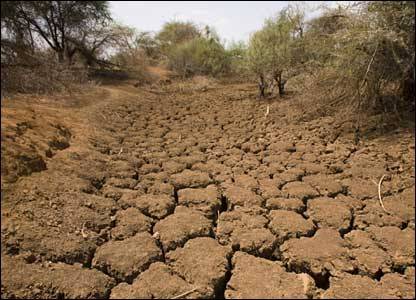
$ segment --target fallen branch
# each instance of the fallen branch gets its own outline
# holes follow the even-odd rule
[[[382,201],[381,190],[381,185],[383,180],[386,175],[383,175],[380,180],[378,184],[378,191],[379,201],[384,211],[388,214],[390,213],[386,210]]]
[[[179,299],[186,296],[191,293],[197,290],[199,288],[197,287],[193,289],[178,295],[170,299]]]

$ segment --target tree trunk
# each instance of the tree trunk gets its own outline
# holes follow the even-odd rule
[[[68,60],[68,65],[72,65],[73,63],[73,58],[75,54],[77,49],[75,47],[70,49],[69,46],[67,46],[66,51],[66,56]]]
[[[64,56],[64,51],[62,50],[58,50],[57,53],[58,55],[58,59],[59,63],[63,63],[65,59]]]
[[[401,82],[401,95],[403,99],[404,100],[408,103],[411,104],[409,108],[412,110],[416,109],[415,108],[415,79],[414,75],[415,65],[413,64],[410,66],[412,67],[408,67],[404,74],[404,75]]]
[[[259,96],[261,99],[265,98],[266,83],[263,75],[260,75],[259,78],[259,85],[258,83],[259,91]]]
[[[276,74],[274,79],[276,80],[278,86],[279,92],[279,96],[283,96],[285,93],[284,88],[286,81],[287,80],[282,79],[282,73],[280,72],[277,74]]]

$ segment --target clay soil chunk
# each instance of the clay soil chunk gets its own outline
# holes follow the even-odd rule
[[[238,175],[234,177],[235,184],[240,187],[255,191],[258,187],[258,181],[254,178],[248,175],[242,174],[243,175]]]
[[[414,265],[415,261],[415,232],[413,229],[407,228],[403,230],[397,227],[389,226],[381,227],[369,226],[368,231],[376,242],[381,248],[385,249],[392,259],[393,263],[397,266],[404,267],[402,266]]]
[[[225,188],[225,197],[227,198],[228,204],[228,208],[230,209],[236,206],[244,206],[248,207],[253,206],[261,206],[263,202],[263,199],[259,196],[249,189],[233,185],[226,185]]]
[[[385,197],[383,200],[384,205],[387,211],[403,220],[405,222],[413,221],[414,223],[415,217],[415,187],[408,189],[397,195]]]
[[[211,218],[215,217],[221,206],[221,202],[219,192],[217,188],[213,185],[211,185],[206,188],[192,189],[193,188],[183,189],[178,191],[178,204],[184,206],[195,209],[202,212],[206,217]]]
[[[322,296],[323,299],[337,298],[338,299],[399,299],[392,294],[393,290],[383,287],[380,283],[365,276],[344,274],[344,276],[340,278],[334,277],[330,279],[330,285],[329,289],[324,292]]]
[[[349,193],[352,197],[363,200],[366,199],[373,198],[377,197],[378,192],[377,190],[377,186],[373,183],[371,181],[356,179],[345,179],[342,184],[347,187]]]
[[[277,141],[269,145],[268,149],[273,151],[277,153],[282,152],[295,152],[296,150],[296,148],[292,142]]]
[[[311,186],[307,183],[297,181],[295,182],[290,182],[284,185],[282,189],[282,192],[286,195],[293,198],[297,198],[303,200],[307,200],[307,199],[319,196],[319,193]]]
[[[287,170],[277,176],[285,182],[285,183],[298,181],[301,180],[302,176],[304,175],[304,171],[302,169],[296,168],[292,168],[288,170]]]
[[[170,177],[171,182],[174,186],[177,189],[190,188],[205,187],[212,183],[212,179],[210,177],[208,173],[204,173],[199,171],[192,171],[187,169],[179,173],[175,174]]]
[[[237,209],[236,211],[225,212],[220,215],[218,222],[216,234],[217,238],[222,245],[231,245],[233,249],[243,251],[255,255],[265,257],[270,257],[275,249],[276,243],[276,237],[265,227],[268,221],[265,217],[255,214],[252,212],[241,209]]]
[[[149,232],[151,228],[152,224],[152,219],[148,217],[141,213],[137,208],[130,207],[125,210],[121,210],[117,212],[116,217],[116,225],[111,231],[111,236],[113,239],[120,240],[133,236],[139,232]]]
[[[269,179],[271,178],[266,178],[264,179],[259,180],[259,191],[264,199],[267,199],[281,196],[281,192],[278,188],[283,185],[284,181],[279,178]]]
[[[156,242],[149,233],[139,233],[132,237],[121,241],[110,241],[98,248],[92,262],[93,267],[97,268],[121,281],[126,281],[130,282],[140,273],[147,269],[151,263],[162,259],[162,254],[161,249],[157,246]]]
[[[237,229],[232,233],[231,237],[232,245],[233,249],[237,249],[244,252],[257,256],[268,258],[272,256],[277,244],[276,238],[268,229],[264,228],[257,228],[255,229]]]
[[[71,265],[60,263],[55,263],[43,265],[37,264],[28,264],[21,258],[2,255],[1,264],[2,270],[1,274],[2,298],[40,298],[70,298],[74,299],[107,298],[110,290],[115,284],[115,280],[101,272],[95,269],[91,269],[82,268],[79,264]]]
[[[121,283],[112,289],[110,296],[110,299],[170,299],[196,287],[190,284],[173,272],[171,268],[163,263],[159,262],[155,262],[145,271],[134,280],[133,284]],[[187,295],[185,298],[189,299],[200,298],[202,297],[198,290]]]
[[[314,294],[315,287],[314,280],[308,275],[303,273],[299,274],[292,273],[288,273],[279,263],[249,255],[242,252],[238,252],[233,256],[232,263],[233,267],[231,280],[227,283],[227,288],[225,292],[225,299],[293,299],[295,298],[306,299],[310,297]]]
[[[381,282],[382,286],[389,290],[389,293],[393,295],[402,299],[415,299],[415,289],[414,272],[413,274],[413,278],[409,278],[406,274],[404,275],[397,273],[389,273],[391,274],[386,274],[381,278]],[[414,266],[413,269],[414,271]]]
[[[301,215],[297,213],[292,211],[282,210],[272,210],[269,214],[270,223],[267,225],[270,229],[277,237],[280,243],[290,238],[297,238],[303,236],[312,236],[315,231],[315,227],[313,223],[309,220],[304,219]]]
[[[136,186],[137,182],[137,180],[130,178],[116,178],[112,177],[107,180],[105,185],[108,186],[112,186],[117,188],[132,189]]]
[[[342,233],[347,231],[351,223],[352,215],[349,207],[343,203],[334,199],[327,197],[322,197],[309,200],[307,204],[307,215],[317,224],[319,228],[323,228],[327,227],[335,229]]]
[[[298,213],[302,213],[306,208],[305,204],[299,199],[293,198],[271,198],[266,201],[266,208],[270,209],[271,210],[278,210],[280,209],[285,210],[294,211]]]
[[[321,174],[317,174],[319,175],[313,175],[305,177],[304,176],[302,180],[318,190],[318,191],[322,196],[326,196],[333,197],[340,193],[342,193],[344,189],[342,185],[329,176]]]
[[[205,290],[204,294],[209,295],[209,297],[220,296],[221,288],[225,287],[225,276],[228,269],[228,259],[231,255],[231,247],[221,246],[214,238],[202,237],[200,238],[196,238],[188,241],[183,248],[177,248],[176,250],[169,252],[166,256],[166,262],[174,271],[177,274],[188,282],[197,286],[200,287],[199,291]]]
[[[122,196],[118,202],[124,209],[130,206],[135,207],[141,211],[144,214],[153,218],[160,219],[165,217],[173,212],[175,205],[174,198],[167,195],[153,195],[149,194],[140,196],[135,196],[131,194],[127,194]]]
[[[382,208],[380,204],[379,200],[372,199],[370,200],[365,200],[365,206],[363,209],[356,212],[355,215],[354,225],[356,225],[358,229],[365,229],[371,225],[383,227],[384,226],[393,226],[398,227],[402,226],[405,222],[403,219],[396,215],[391,213],[386,213]]]
[[[299,239],[291,239],[285,242],[280,248],[282,255],[283,261],[288,264],[290,269],[296,271],[304,271],[305,269],[315,275],[324,275],[329,272],[331,275],[335,275],[339,272],[353,271],[353,266],[350,259],[346,242],[341,238],[338,232],[332,229],[319,229],[313,237],[308,238],[302,237]]]
[[[320,164],[305,161],[305,162],[298,164],[297,163],[297,168],[299,168],[305,171],[306,174],[312,174],[323,173],[325,174],[327,170],[326,166],[324,166]],[[303,155],[307,158],[309,156],[305,155]]]
[[[193,209],[182,206],[177,206],[173,214],[158,222],[154,227],[153,231],[160,233],[160,240],[163,246],[165,252],[172,250],[178,247],[182,247],[188,240],[197,237],[208,236],[212,235],[212,224],[210,220],[203,216],[203,214]]]
[[[173,174],[181,172],[186,168],[185,164],[180,163],[173,161],[168,161],[164,163],[163,164],[163,170],[167,172],[169,174]]]
[[[377,246],[376,242],[371,239],[371,235],[367,232],[359,230],[354,230],[344,236],[344,238],[350,245],[350,252],[361,275],[366,275],[375,278],[380,272],[387,273],[391,272],[392,262],[389,254],[384,250]]]

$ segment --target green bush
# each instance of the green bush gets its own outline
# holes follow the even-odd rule
[[[222,44],[215,38],[199,37],[178,45],[169,52],[168,56],[170,68],[182,76],[187,77],[195,75],[204,75],[217,76],[228,73],[230,66],[230,60],[228,55]]]
[[[156,37],[156,41],[158,42],[160,52],[164,55],[166,55],[179,45],[187,42],[193,39],[201,36],[200,30],[198,28],[195,24],[191,22],[172,21],[164,24],[163,27]]]
[[[241,42],[233,42],[228,46],[226,50],[230,65],[229,68],[230,74],[234,77],[244,78],[248,79],[250,74],[246,59],[247,53],[247,46],[244,42],[240,41]]]
[[[265,97],[267,93],[266,90],[270,89],[269,93],[273,92],[274,86],[278,87],[280,96],[284,94],[284,86],[287,79],[294,75],[303,55],[302,47],[303,33],[303,14],[301,10],[292,10],[290,6],[283,10],[275,18],[266,19],[265,23],[262,29],[256,32],[251,36],[247,52],[247,60],[248,66],[252,73],[258,77],[258,82],[260,97]]]

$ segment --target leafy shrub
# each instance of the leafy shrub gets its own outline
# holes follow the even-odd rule
[[[229,45],[226,50],[229,61],[229,69],[230,75],[234,78],[241,79],[247,81],[250,77],[250,72],[248,67],[246,58],[247,54],[247,46],[244,42],[240,41],[241,42],[234,42]]]
[[[260,97],[265,97],[268,88],[272,91],[275,85],[279,88],[279,95],[284,94],[284,85],[288,78],[292,76],[303,53],[300,51],[299,42],[303,37],[303,28],[299,27],[299,23],[303,23],[303,15],[300,10],[292,11],[289,7],[280,12],[277,16],[266,20],[262,29],[256,32],[251,36],[247,53],[247,60],[249,68],[258,78]]]
[[[189,41],[193,39],[201,36],[200,31],[194,23],[190,22],[171,21],[164,24],[164,25],[160,32],[157,34],[156,39],[159,43],[161,54],[167,55],[174,48],[181,44]]]
[[[229,71],[230,61],[226,51],[219,41],[213,38],[200,37],[179,45],[170,51],[168,58],[169,58],[169,67],[185,78],[186,77],[196,75],[207,75],[216,76],[227,73]]]

